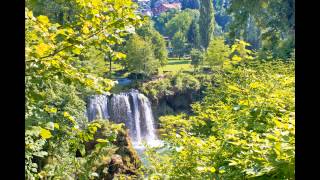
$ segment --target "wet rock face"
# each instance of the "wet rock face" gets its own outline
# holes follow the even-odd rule
[[[116,174],[122,172],[120,171],[124,169],[124,164],[122,160],[122,157],[120,155],[116,154],[115,154],[111,156],[111,160],[109,165],[109,169],[108,170],[109,174]]]
[[[196,97],[194,97],[195,92],[188,92],[184,93],[175,93],[177,94],[162,97],[158,102],[153,102],[153,106],[152,108],[155,115],[156,119],[161,116],[170,114],[174,114],[180,112],[187,112],[191,111],[191,107],[190,105],[197,100]]]
[[[125,165],[130,168],[137,169],[141,166],[141,162],[137,153],[135,149],[133,148],[130,137],[129,136],[128,130],[127,130],[118,134],[118,139],[117,137],[116,145],[119,147],[116,152],[118,154],[122,156]]]
[[[118,135],[116,142],[114,143],[118,148],[115,153],[111,156],[111,160],[110,161],[107,165],[108,168],[107,175],[104,171],[104,179],[109,180],[111,180],[119,176],[124,175],[130,179],[130,176],[132,180],[139,176],[139,174],[138,170],[141,166],[141,162],[135,150],[133,149],[130,138],[128,134],[128,131],[120,131]]]
[[[94,168],[99,175],[99,179],[111,180],[116,178],[114,177],[124,176],[128,179],[136,179],[136,177],[139,177],[139,169],[141,165],[140,159],[136,151],[133,147],[131,143],[131,139],[129,135],[129,130],[122,129],[118,131],[116,140],[112,143],[116,147],[110,153],[110,151],[105,154],[99,154],[103,156],[101,159],[100,158]],[[97,145],[96,139],[106,139],[107,137],[103,135],[105,131],[109,130],[104,128],[106,127],[102,125],[102,128],[98,130],[94,137],[95,140],[86,143],[86,151],[88,154],[94,151],[96,143]]]
[[[171,96],[167,98],[167,103],[176,111],[187,109],[187,110],[190,109],[190,105],[192,102],[192,98],[188,95],[190,94],[179,94],[175,96]]]

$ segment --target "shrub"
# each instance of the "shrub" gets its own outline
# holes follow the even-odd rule
[[[194,115],[188,116],[183,114],[175,116],[161,116],[160,121],[162,138],[168,143],[161,154],[151,148],[148,155],[151,160],[151,174],[158,175],[165,175],[170,179],[187,179],[191,177],[198,179],[249,179],[294,179],[295,171],[295,133],[294,78],[294,62],[286,63],[280,61],[266,62],[259,60],[253,60],[214,74],[214,80],[218,87],[207,87],[206,96],[203,100],[192,105]]]

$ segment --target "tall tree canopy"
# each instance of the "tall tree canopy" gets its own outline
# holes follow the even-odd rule
[[[213,4],[211,0],[201,0],[200,5],[200,11],[199,26],[201,41],[201,45],[206,49],[208,48],[214,29],[214,13]]]
[[[174,37],[173,37],[171,42],[173,49],[173,53],[179,57],[179,58],[183,56],[186,50],[186,45],[185,47],[186,41],[185,35],[182,32],[178,31],[179,32],[175,33]]]
[[[198,20],[199,22],[199,17],[195,18],[194,18],[192,22],[191,23],[191,24],[187,33],[187,37],[188,41],[192,46],[194,48],[199,48],[200,46],[200,36],[199,27]]]
[[[147,41],[151,41],[152,45],[152,50],[153,48],[155,58],[159,61],[161,66],[164,66],[167,62],[168,53],[166,47],[166,43],[162,35],[157,31],[155,29],[153,26],[153,25],[152,21],[148,20],[147,20],[143,26],[137,29],[137,34],[141,36],[145,40]]]
[[[245,30],[249,22],[252,21],[260,28],[261,34],[261,40],[265,42],[262,43],[262,47],[273,51],[275,56],[277,53],[277,49],[291,48],[291,51],[294,47],[295,25],[295,0],[271,0],[267,1],[263,0],[257,0],[253,1],[249,0],[231,0],[231,4],[228,10],[229,14],[233,16],[233,20],[230,25],[230,34],[231,39],[244,37]],[[282,41],[286,41],[291,45],[284,45]]]
[[[76,152],[80,149],[82,155],[85,155],[84,143],[93,140],[93,136],[100,124],[88,124],[84,116],[85,104],[84,97],[89,94],[96,93],[107,93],[113,85],[113,81],[103,78],[100,74],[93,71],[84,61],[88,54],[92,53],[92,49],[96,50],[95,54],[111,52],[113,57],[122,58],[124,54],[114,51],[113,45],[120,44],[124,41],[124,37],[134,32],[135,28],[140,26],[142,18],[135,14],[136,7],[131,0],[94,0],[46,1],[32,1],[36,4],[28,4],[32,2],[27,0],[27,7],[25,11],[25,42],[26,46],[25,51],[26,62],[25,75],[25,96],[26,101],[25,114],[25,173],[27,179],[72,179],[76,177],[82,179],[91,179],[92,169],[92,161],[89,157],[80,159],[76,158]],[[71,4],[72,18],[62,21],[55,18],[51,11],[47,11],[55,1],[61,5],[56,12],[64,11],[62,6]],[[39,6],[45,8],[41,12]],[[33,10],[37,11],[34,15]]]
[[[150,40],[149,39],[145,40],[141,37],[138,35],[134,35],[132,36],[131,36],[126,45],[127,52],[127,63],[129,71],[136,73],[140,73],[144,74],[148,76],[156,72],[158,68],[160,63],[156,60],[152,46],[152,44]]]
[[[188,9],[177,14],[165,24],[166,34],[171,37],[173,37],[176,32],[180,32],[186,35],[189,28],[193,20],[197,18],[199,15],[199,14],[198,10],[194,10]]]
[[[225,44],[224,39],[220,37],[216,37],[212,39],[207,50],[206,63],[210,65],[211,67],[216,66],[222,66],[224,62],[225,61],[229,58],[231,51],[229,46]]]
[[[165,24],[171,19],[178,13],[178,10],[174,9],[170,9],[167,11],[162,13],[158,16],[154,16],[152,20],[155,22],[155,26],[156,30],[160,32],[163,35],[167,34],[166,33]]]

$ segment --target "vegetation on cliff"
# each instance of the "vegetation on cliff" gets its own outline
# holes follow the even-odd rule
[[[185,114],[165,116],[160,117],[161,137],[167,141],[169,150],[165,153],[158,154],[151,148],[148,154],[151,162],[152,176],[155,180],[164,177],[171,179],[186,179],[192,177],[196,179],[236,179],[240,177],[260,179],[294,179],[295,140],[294,101],[294,63],[284,63],[280,61],[270,62],[262,62],[257,59],[251,62],[241,63],[231,69],[222,71],[212,76],[216,84],[216,88],[211,86],[206,90],[206,95],[203,100],[192,105],[193,115],[189,116]]]
[[[295,41],[294,0],[258,0],[254,1],[240,0],[215,1],[209,0],[182,0],[183,10],[171,10],[151,18],[141,15],[137,10],[137,4],[129,0],[27,0],[25,11],[25,55],[26,59],[25,78],[25,179],[142,179],[146,177],[152,179],[295,179]],[[115,123],[117,119],[99,119],[89,122],[86,116],[86,102],[89,95],[123,91],[131,88],[136,88],[151,99],[157,123],[156,128],[165,146],[158,148],[149,147],[144,153],[147,163],[146,168],[131,143],[127,126]],[[116,84],[113,80],[126,77],[129,84],[122,86]],[[221,23],[221,16],[227,17]],[[151,1],[155,6],[156,0]]]

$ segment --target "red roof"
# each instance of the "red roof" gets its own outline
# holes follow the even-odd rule
[[[181,8],[181,4],[180,3],[176,3],[168,4],[170,3],[166,3],[162,4],[162,5],[167,8],[172,9],[172,8],[175,9]]]

